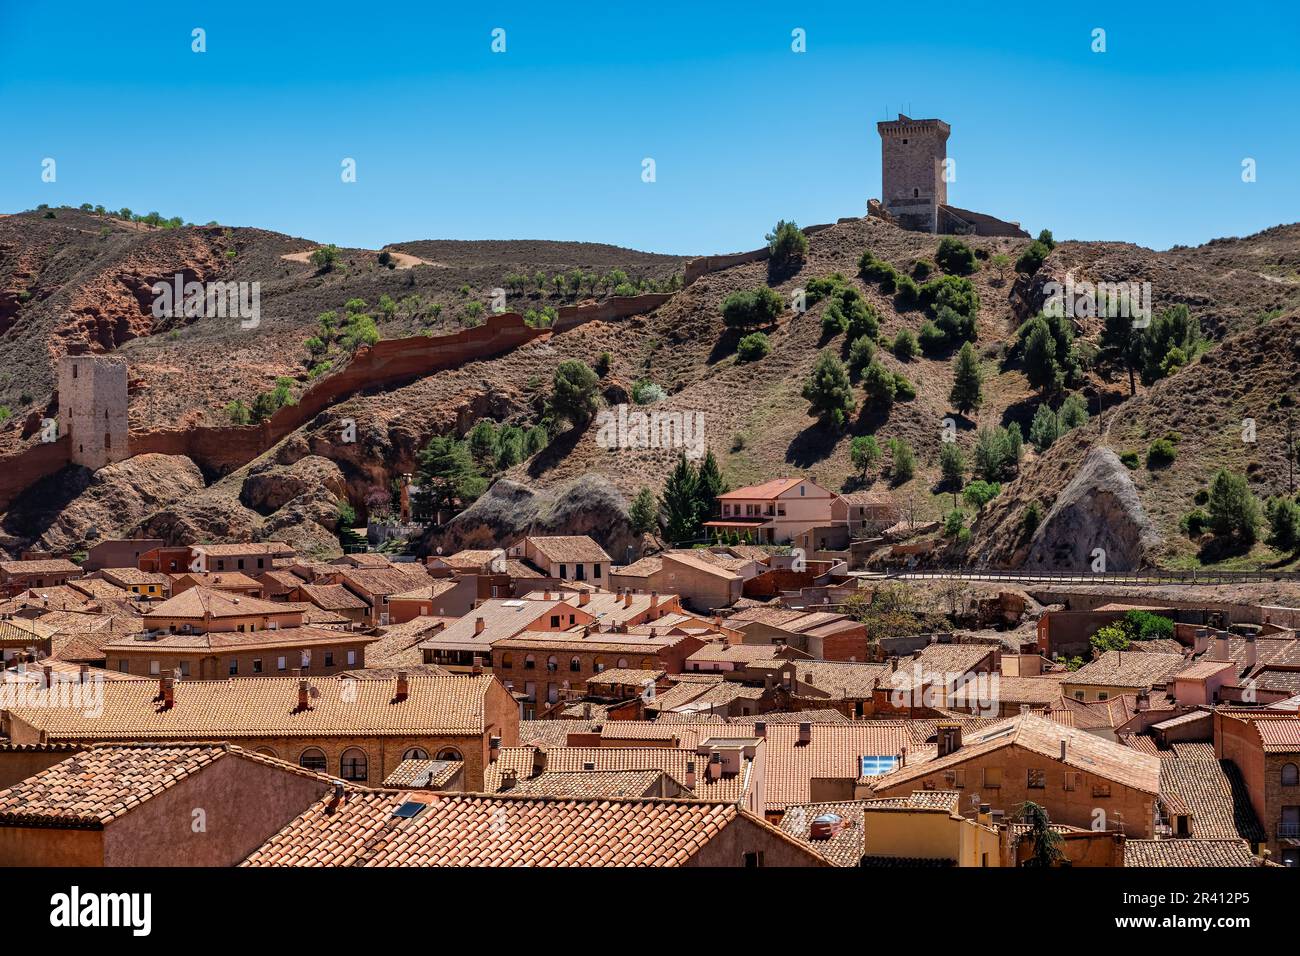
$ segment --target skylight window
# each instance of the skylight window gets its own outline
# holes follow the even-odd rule
[[[861,776],[874,776],[886,773],[894,769],[898,762],[898,755],[863,755],[861,759]]]
[[[393,811],[392,816],[404,819],[410,819],[416,816],[427,808],[427,804],[416,801],[406,801]]]

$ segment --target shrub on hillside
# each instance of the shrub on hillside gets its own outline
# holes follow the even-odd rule
[[[895,356],[901,360],[906,361],[914,358],[919,354],[920,348],[916,335],[904,327],[895,336],[892,347]]]
[[[761,332],[755,332],[741,338],[737,347],[737,354],[739,359],[744,362],[757,361],[770,353],[771,345],[767,335]]]
[[[796,272],[806,258],[808,247],[808,239],[795,223],[779,220],[771,233],[766,234],[770,256],[770,267],[777,272]]]
[[[1176,449],[1173,443],[1166,438],[1161,438],[1152,442],[1147,450],[1146,463],[1148,469],[1162,468],[1172,464],[1176,457]]]
[[[936,251],[935,258],[936,263],[946,272],[953,275],[968,275],[976,270],[975,251],[967,244],[956,238],[949,236],[942,239]]]
[[[767,286],[761,286],[753,290],[739,291],[731,294],[723,301],[722,314],[726,324],[733,327],[743,328],[759,325],[771,325],[784,310],[786,304],[779,293]]]
[[[1226,536],[1237,540],[1246,548],[1254,544],[1260,519],[1260,510],[1257,502],[1250,491],[1244,476],[1221,469],[1212,481],[1208,500],[1209,526],[1216,536]]]
[[[1036,273],[1052,250],[1042,242],[1034,240],[1017,259],[1015,265],[1015,270],[1019,273],[1026,275],[1032,275]]]

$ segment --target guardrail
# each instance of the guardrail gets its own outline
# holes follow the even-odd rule
[[[1263,569],[1238,571],[1150,569],[1120,572],[1030,571],[955,568],[915,570],[880,571],[878,577],[901,579],[954,579],[991,582],[1008,581],[1028,583],[1115,584],[1190,584],[1194,585],[1260,583],[1287,581],[1300,581],[1300,572]]]

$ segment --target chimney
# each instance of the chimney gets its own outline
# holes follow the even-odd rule
[[[517,771],[513,768],[506,768],[502,770],[500,786],[500,792],[503,792],[514,789],[517,784]]]
[[[590,597],[590,593],[586,591],[582,591],[579,595],[578,604],[579,607],[584,607],[589,603]]]
[[[959,723],[945,723],[938,726],[936,739],[937,747],[937,757],[944,757],[961,749],[962,745],[962,729]]]
[[[407,700],[409,695],[409,683],[407,671],[403,670],[398,672],[397,677],[395,700],[399,702]]]
[[[980,824],[990,827],[992,826],[992,816],[991,805],[987,803],[981,803],[978,808],[977,819]]]
[[[1193,650],[1194,654],[1199,656],[1204,654],[1209,650],[1210,644],[1209,630],[1203,627],[1195,630]]]
[[[900,748],[899,757],[899,767],[906,767],[907,763],[907,748],[905,744]]]
[[[333,789],[331,798],[326,808],[326,813],[331,813],[335,811],[341,803],[345,802],[346,790],[344,782],[337,779],[333,781]]]
[[[164,710],[171,710],[174,706],[174,679],[170,677],[162,678],[162,701]]]
[[[801,722],[798,726],[798,741],[799,745],[807,745],[811,743],[812,731],[812,724],[809,722]]]
[[[624,608],[630,608],[632,603],[632,592],[629,590],[625,592],[624,599]]]
[[[485,620],[482,616],[475,617],[475,634],[477,635],[482,633],[485,628]]]
[[[766,738],[767,734],[767,723],[764,721],[756,721],[754,725],[754,735],[759,738]]]
[[[592,716],[592,707],[590,702],[584,702],[582,710],[583,715],[583,719],[590,720]]]
[[[710,755],[709,761],[706,766],[706,780],[713,782],[721,779],[723,770],[722,757],[721,753],[715,752]]]
[[[298,683],[298,698],[297,711],[301,712],[309,709],[309,685],[308,681],[304,679],[300,679]]]
[[[1215,649],[1213,659],[1221,661],[1231,661],[1230,642],[1230,638],[1228,632],[1222,632],[1216,637],[1215,644]]]
[[[548,587],[544,592],[544,601],[551,601],[551,592]]]
[[[893,673],[897,671],[898,661],[898,657],[890,657],[888,667],[888,673]]]
[[[1252,634],[1245,635],[1245,659],[1244,664],[1247,672],[1252,671],[1255,667],[1257,663],[1257,651],[1256,636]]]
[[[89,665],[85,664],[81,664],[79,667],[79,682],[83,684],[87,683],[89,680]]]
[[[548,758],[546,750],[540,746],[534,749],[532,773],[532,777],[540,776],[547,769]]]
[[[483,674],[483,660],[481,655],[474,655],[471,667],[471,675],[478,676]]]
[[[657,590],[652,590],[651,593],[649,606],[652,611],[658,607],[659,598]]]
[[[687,789],[694,790],[696,783],[696,766],[694,760],[688,760],[686,764],[686,768],[684,784]]]
[[[1062,738],[1060,742],[1060,760],[1065,761],[1067,757],[1067,739]]]
[[[1137,711],[1144,711],[1149,709],[1150,703],[1149,692],[1145,690],[1138,692],[1136,699],[1136,707]]]
[[[52,666],[47,664],[42,667],[44,688],[48,688],[52,687]]]

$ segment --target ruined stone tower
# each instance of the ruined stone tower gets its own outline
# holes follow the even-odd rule
[[[946,158],[946,146],[951,130],[948,124],[938,119],[912,119],[900,113],[897,120],[878,122],[877,127],[882,140],[882,204],[886,212],[893,216],[903,228],[934,233],[939,231],[939,207],[947,204],[947,184],[944,178],[944,162]]]
[[[99,356],[70,354],[62,358],[59,368],[59,433],[69,437],[72,462],[94,470],[128,457],[128,428],[127,407],[128,385],[126,364]]]

